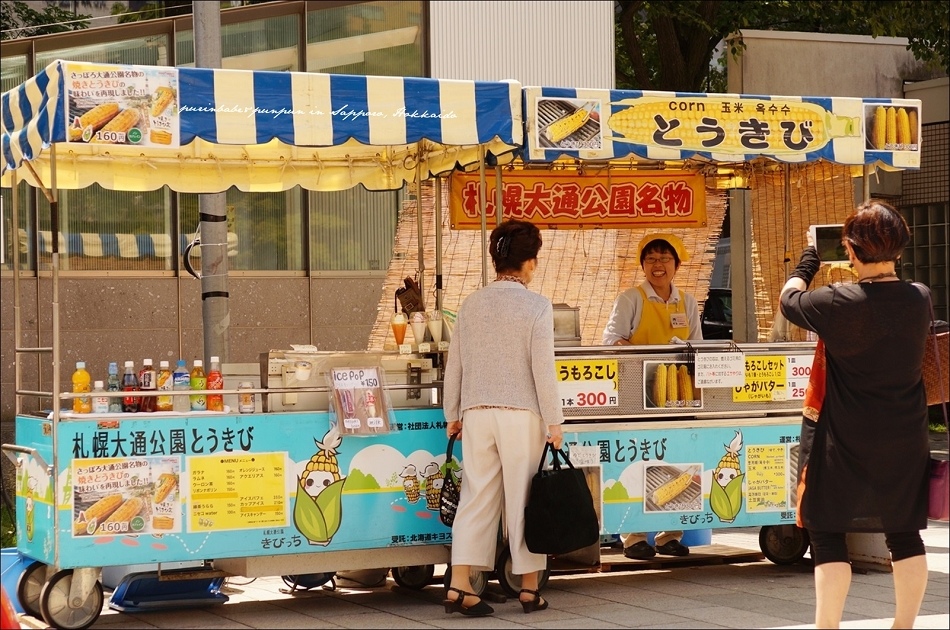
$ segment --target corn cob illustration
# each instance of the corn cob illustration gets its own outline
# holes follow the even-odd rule
[[[910,144],[914,145],[918,145],[918,113],[916,108],[909,108],[908,121],[910,136]]]
[[[151,116],[156,117],[162,114],[168,106],[174,99],[174,92],[170,87],[162,86],[155,91],[150,111]]]
[[[655,405],[660,408],[665,407],[667,399],[667,366],[661,363],[657,365],[654,378],[653,393],[653,397]]]
[[[689,471],[683,472],[673,479],[662,484],[653,491],[652,498],[655,506],[662,507],[683,493],[689,486],[692,481],[692,475]]]
[[[324,436],[324,442],[314,440],[318,450],[310,459],[299,481],[300,485],[311,497],[317,494],[326,486],[313,483],[313,477],[317,477],[315,473],[323,473],[327,479],[328,485],[341,479],[337,455],[337,450],[342,443],[342,439],[338,432],[332,430]],[[316,484],[320,487],[312,487]]]
[[[102,521],[99,527],[101,531],[102,526],[108,523],[128,524],[130,520],[141,512],[145,504],[141,498],[137,497],[132,497],[126,501],[106,519]]]
[[[434,462],[430,462],[423,471],[423,475],[425,482],[425,493],[427,509],[435,511],[439,510],[441,490],[444,482],[444,478],[439,466]]]
[[[152,129],[149,133],[150,141],[155,144],[170,145],[172,140],[172,135],[167,131],[156,129]]]
[[[162,473],[159,477],[154,496],[154,503],[159,504],[166,500],[176,486],[177,486],[178,480],[176,475],[169,473]]]
[[[677,367],[674,363],[667,367],[667,391],[666,393],[668,401],[676,401],[680,400],[678,388],[678,378]]]
[[[740,470],[740,464],[738,454],[742,447],[742,436],[740,432],[736,430],[736,435],[728,446],[724,445],[726,452],[721,458],[717,466],[713,472],[714,479],[724,486],[738,474]],[[720,472],[724,470],[729,470],[732,476],[725,475],[721,477]]]
[[[680,365],[678,371],[678,382],[680,399],[686,402],[690,402],[694,400],[693,395],[692,379],[690,374],[686,365]]]
[[[417,503],[420,497],[420,484],[417,475],[417,467],[413,464],[408,464],[399,475],[403,480],[403,487],[405,495],[409,503]]]
[[[119,114],[119,104],[114,102],[100,104],[94,107],[79,117],[77,122],[70,126],[68,131],[69,141],[80,141],[83,137],[83,133],[86,128],[91,126],[93,132],[99,130]]]
[[[110,133],[114,132],[124,134],[134,127],[139,121],[141,117],[140,111],[135,108],[127,108],[121,112],[106,124],[101,130],[102,134]]]
[[[742,485],[744,476],[740,469],[739,452],[743,446],[741,432],[736,429],[734,438],[730,442],[728,446],[724,445],[726,451],[712,473],[714,483],[711,484],[709,497],[710,509],[717,515],[721,522],[730,523],[734,521],[742,506],[743,497],[742,492]]]
[[[860,118],[836,115],[815,104],[803,102],[782,103],[778,111],[772,111],[777,102],[754,99],[743,99],[744,110],[736,113],[733,99],[713,98],[696,99],[653,97],[643,97],[611,103],[612,105],[630,105],[610,115],[607,123],[610,129],[624,137],[613,140],[626,140],[640,144],[654,144],[653,136],[658,128],[655,117],[660,116],[667,121],[676,120],[681,124],[665,133],[666,140],[678,140],[682,142],[680,149],[709,150],[726,153],[745,153],[750,149],[741,144],[740,124],[754,118],[769,123],[770,134],[763,137],[770,153],[798,152],[784,145],[783,131],[778,122],[795,122],[794,138],[798,140],[800,130],[807,129],[812,137],[806,149],[812,151],[822,147],[833,138],[860,135]],[[723,142],[711,149],[701,142],[710,138],[710,132],[699,133],[696,128],[703,125],[702,118],[713,118],[724,133]],[[688,110],[680,110],[679,106],[686,106]],[[764,111],[756,111],[759,105]]]
[[[897,131],[896,112],[894,107],[887,107],[885,110],[886,125],[885,134],[885,145],[891,145],[896,144],[897,140]]]
[[[556,121],[547,127],[546,134],[552,143],[557,143],[579,130],[586,122],[591,114],[586,108],[580,108],[571,114]]]
[[[871,140],[872,148],[883,150],[886,142],[886,112],[884,106],[876,106],[874,115]]]
[[[123,498],[121,494],[115,493],[102,498],[81,513],[85,520],[78,520],[74,522],[73,531],[74,535],[79,535],[90,533],[88,530],[89,525],[94,519],[96,524],[100,523],[116,511],[123,502]]]
[[[896,113],[897,133],[897,143],[900,145],[909,145],[911,140],[910,126],[908,114],[906,108],[898,108]]]
[[[174,525],[174,521],[172,517],[168,516],[161,515],[157,515],[152,517],[152,525],[153,529],[160,530],[168,530],[172,529]]]

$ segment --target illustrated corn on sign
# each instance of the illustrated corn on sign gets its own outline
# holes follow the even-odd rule
[[[703,506],[702,484],[701,480],[702,464],[672,465],[649,465],[644,468],[644,512],[669,511],[700,511]]]
[[[178,94],[178,71],[174,68],[143,66],[111,66],[98,64],[68,63],[66,67],[65,75],[67,142],[165,147],[177,147],[179,143]]]
[[[865,131],[866,148],[870,150],[889,151],[919,151],[920,126],[921,122],[919,108],[915,106],[904,106],[889,104],[865,104],[865,111],[866,126]]]
[[[606,121],[615,141],[664,148],[732,155],[760,154],[764,155],[803,154],[819,150],[834,138],[861,137],[861,117],[834,114],[818,104],[798,101],[769,100],[734,97],[678,97],[673,95],[660,97],[647,96],[622,100],[612,103],[612,113]]]

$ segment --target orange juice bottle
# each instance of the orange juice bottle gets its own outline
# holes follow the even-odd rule
[[[73,393],[86,393],[91,392],[91,374],[86,370],[85,361],[78,361],[76,364],[76,369],[72,376]],[[73,413],[87,414],[92,412],[92,401],[90,396],[73,398]]]

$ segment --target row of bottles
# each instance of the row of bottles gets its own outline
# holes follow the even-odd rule
[[[109,363],[107,382],[93,381],[83,361],[78,361],[72,377],[73,393],[89,393],[89,396],[81,396],[73,399],[73,412],[81,414],[94,413],[125,413],[175,411],[179,412],[198,411],[224,411],[223,394],[166,395],[144,396],[132,394],[136,392],[214,390],[223,390],[223,377],[218,356],[212,356],[209,372],[205,374],[202,360],[195,360],[192,369],[188,371],[185,360],[179,360],[173,372],[168,361],[162,360],[156,370],[151,359],[144,359],[142,368],[136,372],[133,361],[124,361],[124,374],[119,377],[118,362]],[[129,392],[123,396],[102,396],[95,393],[106,392]]]

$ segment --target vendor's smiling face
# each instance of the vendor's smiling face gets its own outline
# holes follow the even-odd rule
[[[664,290],[668,289],[680,264],[675,251],[672,246],[663,241],[662,242],[652,243],[641,253],[641,265],[648,281],[657,290]]]

